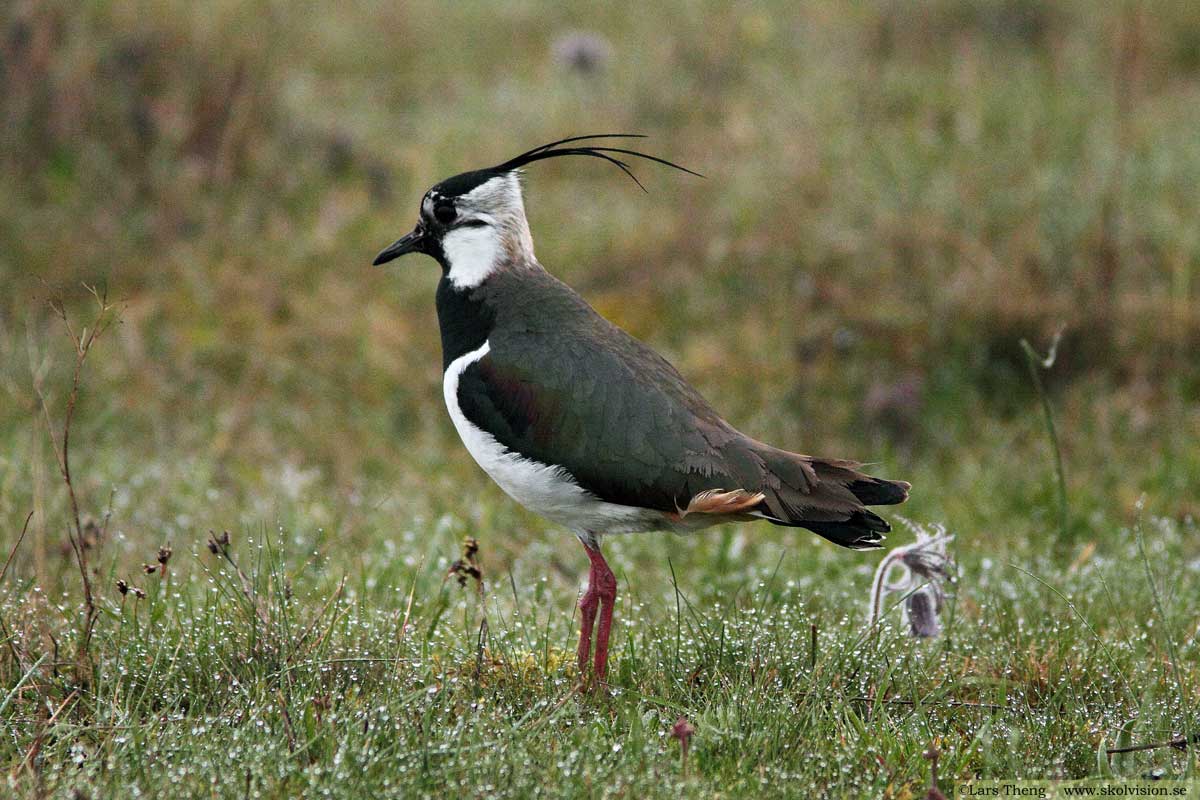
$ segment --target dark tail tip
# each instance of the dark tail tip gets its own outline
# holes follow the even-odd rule
[[[890,505],[902,503],[907,500],[911,486],[907,481],[891,481],[873,478],[866,478],[853,481],[847,485],[849,489],[859,501],[865,505]]]

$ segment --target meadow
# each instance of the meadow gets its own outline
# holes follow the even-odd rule
[[[924,797],[934,748],[943,785],[973,778],[1193,777],[1195,744],[1108,755],[1107,749],[1184,740],[1200,732],[1200,5],[1177,0],[1149,4],[988,0],[720,3],[348,3],[14,0],[0,7],[0,790],[10,797]],[[609,318],[660,350],[742,431],[792,450],[871,461],[873,473],[914,484],[887,545],[943,526],[957,567],[938,638],[914,639],[894,606],[877,626],[865,625],[872,575],[883,553],[843,551],[805,531],[746,524],[684,538],[661,534],[609,538],[604,550],[620,581],[609,687],[580,695],[573,656],[586,559],[574,537],[515,506],[469,459],[443,409],[433,261],[414,257],[373,269],[374,254],[413,226],[421,193],[438,180],[566,135],[607,131],[647,133],[643,148],[703,173],[704,179],[639,166],[646,194],[603,163],[563,159],[529,168],[525,198],[539,259]],[[671,729],[682,716],[694,729],[685,758]],[[470,537],[479,543],[472,570],[453,569]]]

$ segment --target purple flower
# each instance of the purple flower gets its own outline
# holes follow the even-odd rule
[[[905,616],[909,622],[911,634],[918,638],[932,638],[938,636],[941,632],[941,626],[938,614],[942,606],[943,596],[940,587],[935,589],[933,584],[927,584],[909,594],[904,603]]]
[[[571,71],[586,75],[594,74],[603,71],[607,66],[612,56],[612,46],[608,40],[596,33],[575,31],[562,35],[555,40],[552,46],[553,57],[557,63]]]

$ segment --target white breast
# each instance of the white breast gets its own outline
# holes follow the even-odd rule
[[[526,458],[504,447],[494,436],[475,425],[464,416],[458,401],[459,378],[468,366],[490,353],[490,344],[486,341],[480,348],[457,358],[445,369],[443,386],[446,405],[454,425],[468,451],[489,476],[511,497],[529,509],[576,532],[615,533],[650,530],[661,526],[663,515],[655,511],[604,502],[580,487],[565,469]]]

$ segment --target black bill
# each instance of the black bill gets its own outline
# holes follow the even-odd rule
[[[401,256],[411,253],[424,253],[424,231],[418,227],[380,252],[373,261],[373,265],[380,265],[391,261]]]

